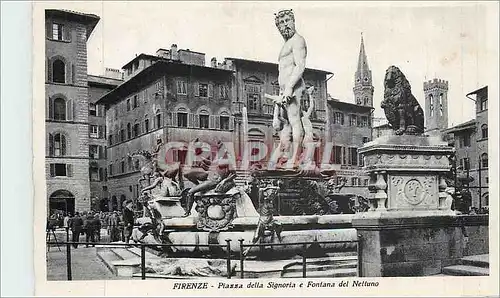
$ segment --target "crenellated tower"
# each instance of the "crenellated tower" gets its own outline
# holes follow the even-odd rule
[[[369,67],[365,50],[364,43],[363,35],[361,33],[361,41],[357,69],[355,73],[355,84],[353,89],[356,105],[368,106],[373,107],[373,95],[374,89],[372,81],[372,73]]]
[[[433,131],[440,131],[444,129],[448,128],[448,106],[447,101],[448,85],[448,81],[443,80],[434,78],[434,79],[423,83],[425,98],[425,122],[426,132]]]

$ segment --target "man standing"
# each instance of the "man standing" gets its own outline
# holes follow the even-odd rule
[[[94,217],[92,212],[89,212],[88,215],[84,221],[84,225],[86,236],[86,241],[87,243],[90,242],[94,243],[95,241],[95,234]],[[88,244],[85,246],[88,247]]]
[[[74,242],[73,246],[76,248],[78,247],[79,238],[83,228],[83,221],[78,212],[76,212],[74,217],[71,222],[72,238],[72,242]]]
[[[125,207],[123,210],[124,233],[125,242],[128,243],[130,239],[131,236],[134,223],[134,213],[132,209],[133,204],[131,200],[127,200],[125,203]]]
[[[304,133],[300,117],[301,117],[300,109],[302,96],[306,86],[302,76],[304,72],[307,53],[306,43],[303,37],[296,32],[294,15],[292,10],[283,10],[275,14],[275,24],[285,41],[278,58],[279,70],[278,80],[280,89],[281,100],[276,102],[273,123],[274,128],[282,131],[280,137],[280,147],[275,152],[271,160],[274,164],[281,155],[281,148],[288,152],[290,149],[290,134],[293,139],[292,144],[292,153],[289,165],[295,166],[299,153]]]
[[[71,215],[69,213],[65,213],[65,215],[63,219],[63,226],[66,232],[66,241],[69,242],[69,232],[71,221]]]

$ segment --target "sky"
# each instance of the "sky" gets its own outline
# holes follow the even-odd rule
[[[486,85],[487,78],[484,70],[488,65],[489,50],[484,46],[487,37],[485,4],[460,2],[425,3],[407,2],[392,3],[382,2],[258,2],[123,2],[99,1],[66,3],[59,2],[43,3],[44,7],[69,9],[98,15],[101,19],[88,41],[88,73],[102,75],[105,67],[120,68],[140,53],[154,54],[158,48],[169,48],[172,43],[177,43],[178,47],[206,53],[207,65],[213,56],[221,62],[225,56],[276,62],[283,40],[274,24],[274,13],[282,9],[293,9],[296,21],[296,29],[306,40],[308,51],[306,66],[330,71],[335,74],[328,82],[328,92],[333,97],[348,102],[354,102],[352,90],[359,52],[361,32],[363,34],[368,61],[373,76],[375,117],[384,117],[379,103],[383,100],[383,82],[386,69],[392,65],[399,66],[411,84],[413,93],[424,108],[423,82],[435,78],[449,80],[449,127],[474,118],[474,102],[466,98],[466,94]]]

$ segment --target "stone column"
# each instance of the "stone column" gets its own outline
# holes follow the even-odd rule
[[[455,150],[436,137],[405,135],[403,136],[385,136],[368,143],[359,151],[365,158],[365,168],[371,177],[369,186],[371,207],[369,211],[356,214],[352,222],[361,238],[361,275],[370,277],[383,276],[421,276],[439,274],[442,267],[453,263],[462,256],[463,244],[463,235],[455,215],[445,203],[447,197],[444,176],[450,169],[448,157]]]

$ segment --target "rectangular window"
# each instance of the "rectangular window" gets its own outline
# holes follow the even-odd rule
[[[332,159],[334,164],[341,164],[342,162],[342,147],[340,146],[333,146],[332,153],[333,153],[333,157]]]
[[[89,145],[89,155],[91,159],[98,159],[100,158],[99,151],[99,146],[97,145]]]
[[[223,130],[229,130],[229,126],[230,118],[227,116],[220,116],[220,129]]]
[[[123,161],[122,160],[120,164],[121,166],[121,173],[125,173],[125,162]]]
[[[202,97],[208,97],[208,84],[200,83],[199,86],[199,96]]]
[[[187,113],[178,113],[177,116],[177,122],[179,127],[187,127],[188,125],[188,117]]]
[[[258,103],[260,100],[260,95],[258,94],[248,94],[248,110],[251,111],[257,111],[258,109]]]
[[[99,138],[99,126],[95,125],[90,125],[89,134],[90,137],[93,138]]]
[[[92,103],[89,103],[89,115],[92,116],[97,116],[97,108],[96,104]]]
[[[352,165],[357,165],[358,163],[358,159],[357,148],[351,147],[352,148],[348,148],[349,154],[349,164]]]
[[[351,114],[350,117],[350,126],[357,126],[357,115]]]
[[[113,165],[111,164],[110,163],[108,171],[110,177],[111,176],[113,175]]]
[[[209,128],[209,115],[199,115],[199,120],[200,128]]]
[[[144,124],[145,133],[149,132],[149,119],[145,119]]]
[[[480,103],[480,111],[488,110],[487,109],[488,107],[487,102],[488,104],[488,99],[486,98],[481,98]]]
[[[339,112],[335,112],[334,115],[334,124],[338,124],[343,125],[344,123],[344,117],[343,113]]]
[[[363,181],[363,186],[368,186],[369,181],[370,180],[365,178]]]
[[[368,117],[366,116],[361,116],[360,126],[363,127],[369,126],[368,125]]]
[[[224,85],[220,85],[220,98],[223,99],[228,99],[229,97],[229,90],[228,86]]]
[[[134,109],[138,107],[139,105],[138,99],[138,95],[134,95],[133,100],[133,107]]]
[[[187,85],[185,81],[177,81],[177,94],[186,95],[187,93]]]
[[[56,177],[64,177],[69,176],[68,173],[68,168],[66,164],[63,164],[58,163],[54,164],[51,164],[51,176]]]
[[[99,170],[98,168],[94,167],[90,167],[89,170],[90,181],[100,181]]]
[[[365,143],[369,142],[369,137],[363,137],[362,142]]]
[[[471,143],[471,139],[469,134],[467,134],[463,136],[463,146],[466,147],[470,147]]]
[[[63,35],[64,27],[62,24],[54,23],[52,25],[52,39],[57,40],[63,40]]]
[[[357,177],[352,177],[351,180],[351,185],[354,186],[358,186],[359,184],[359,178]]]

